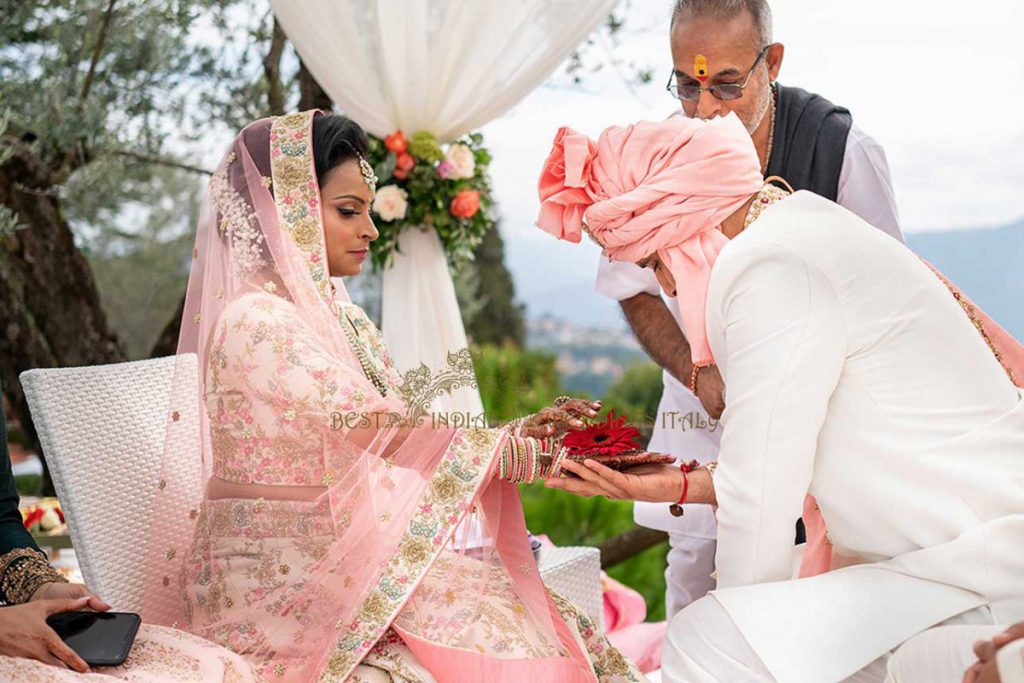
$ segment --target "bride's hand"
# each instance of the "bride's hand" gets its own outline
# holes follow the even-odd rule
[[[575,474],[577,478],[545,478],[545,487],[561,489],[573,494],[587,497],[601,495],[610,499],[655,502],[674,502],[679,499],[683,486],[683,475],[678,465],[664,464],[652,464],[640,465],[621,472],[608,468],[589,458],[582,463],[566,459],[562,464],[562,470]]]
[[[602,407],[600,401],[592,402],[583,399],[573,398],[566,400],[556,400],[555,405],[544,409],[528,417],[521,427],[519,434],[526,437],[543,438],[564,434],[570,429],[585,426],[581,418],[595,418]]]

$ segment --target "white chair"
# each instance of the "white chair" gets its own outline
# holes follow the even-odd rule
[[[594,547],[578,546],[555,547],[546,545],[541,548],[538,564],[541,576],[545,584],[573,603],[593,619],[599,628],[603,629],[603,595],[599,549]]]
[[[47,463],[63,508],[84,580],[93,590],[119,610],[140,611],[143,601],[147,544],[153,535],[187,550],[192,538],[175,538],[176,528],[187,529],[187,525],[172,523],[187,518],[189,506],[197,500],[202,470],[198,452],[197,367],[195,354],[177,363],[175,356],[149,360],[97,366],[29,370],[20,376]],[[163,495],[160,510],[152,510],[161,476],[165,439],[168,433],[174,437],[170,475],[186,483],[183,495]],[[177,396],[171,407],[171,385],[186,387],[185,396]],[[165,606],[155,603],[149,617],[158,621]],[[174,378],[176,366],[182,376]]]

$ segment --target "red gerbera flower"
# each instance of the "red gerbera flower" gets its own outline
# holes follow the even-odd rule
[[[584,455],[613,455],[636,450],[641,447],[634,440],[640,435],[639,431],[631,425],[626,425],[626,417],[616,417],[614,409],[608,415],[604,423],[596,423],[583,428],[568,431],[564,439],[563,444],[567,449],[569,455],[579,456]]]

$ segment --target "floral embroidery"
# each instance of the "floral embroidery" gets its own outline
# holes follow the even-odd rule
[[[494,453],[501,441],[502,432],[487,430],[460,430],[455,435],[429,486],[417,506],[419,511],[411,520],[399,543],[395,559],[387,565],[377,582],[376,588],[367,593],[356,616],[339,639],[321,680],[331,680],[347,676],[377,640],[374,634],[384,629],[408,597],[411,589],[443,546],[454,526],[462,517],[469,502],[482,481],[488,462],[477,457],[482,446],[489,453]]]
[[[326,259],[325,239],[320,217],[320,197],[315,172],[310,138],[312,127],[310,121],[315,112],[304,112],[275,118],[270,133],[272,181],[275,188],[275,199],[281,228],[291,236],[296,245],[305,255],[310,275],[320,295],[330,305],[334,305],[329,286],[329,275],[325,269]]]
[[[598,628],[590,617],[570,602],[556,593],[549,591],[551,597],[563,620],[577,631],[584,644],[594,672],[602,683],[611,681],[637,683],[644,679],[637,669],[614,647],[610,643],[605,635]]]

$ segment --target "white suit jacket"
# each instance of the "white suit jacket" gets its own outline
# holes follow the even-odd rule
[[[863,218],[876,228],[903,241],[887,159],[880,144],[854,124],[849,131],[838,188],[837,203]],[[652,451],[669,453],[686,460],[696,459],[702,463],[717,459],[722,429],[716,423],[709,421],[701,403],[689,389],[665,371],[663,375],[664,389],[649,447]],[[638,502],[634,506],[635,521],[642,526],[707,539],[716,538],[715,518],[705,506],[688,506],[684,517],[673,517],[664,504]],[[644,292],[658,296],[662,292],[653,273],[630,262],[612,261],[601,257],[595,287],[600,294],[620,301]],[[675,298],[669,298],[666,303],[685,335]]]
[[[843,679],[911,636],[959,613],[987,605],[998,624],[1024,619],[1024,404],[1022,396],[946,286],[905,246],[838,205],[804,191],[774,205],[724,248],[713,270],[707,304],[708,339],[727,388],[721,449],[715,483],[718,501],[717,597],[777,680],[826,683]],[[817,497],[836,552],[864,563],[810,579],[792,582],[793,528],[807,492]]]

